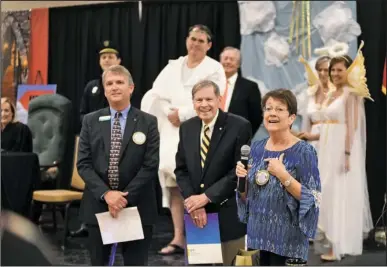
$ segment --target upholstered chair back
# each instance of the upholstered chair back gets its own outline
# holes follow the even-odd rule
[[[62,95],[55,94],[51,95],[42,95],[30,101],[28,115],[28,125],[31,130],[33,137],[33,152],[38,154],[40,166],[52,166],[63,160],[68,137],[68,132],[70,124],[71,105],[71,101]]]

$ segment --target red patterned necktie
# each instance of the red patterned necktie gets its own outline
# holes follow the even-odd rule
[[[112,190],[114,190],[118,189],[119,181],[119,171],[118,167],[119,163],[120,152],[122,141],[122,135],[120,122],[119,118],[123,115],[119,112],[118,111],[115,115],[111,135],[111,142],[110,153],[108,173],[108,177],[110,186]]]

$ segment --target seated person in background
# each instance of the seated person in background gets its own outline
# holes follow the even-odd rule
[[[1,100],[1,149],[6,151],[21,152],[32,152],[32,134],[28,126],[22,123],[15,121],[15,105],[11,102],[9,98],[3,97]]]

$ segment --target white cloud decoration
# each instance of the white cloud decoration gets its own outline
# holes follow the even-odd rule
[[[332,4],[319,13],[312,21],[313,25],[318,31],[325,46],[329,46],[336,42],[343,42],[348,43],[354,40],[361,34],[361,30],[360,26],[353,18],[351,9],[347,5],[344,1],[337,1]]]
[[[264,44],[265,59],[265,63],[270,66],[274,64],[277,68],[281,66],[288,61],[290,49],[289,45],[286,38],[284,37],[279,36],[276,32],[272,32],[267,40]]]
[[[240,22],[240,31],[242,35],[249,35],[255,32],[268,32],[274,29],[275,25],[276,13],[276,9],[273,1],[238,1],[239,6]]]

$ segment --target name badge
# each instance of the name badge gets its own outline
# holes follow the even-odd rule
[[[111,116],[109,115],[105,116],[101,116],[99,117],[99,121],[106,121],[111,119]]]
[[[146,137],[144,133],[140,132],[135,132],[132,137],[133,142],[138,145],[141,145],[145,143],[146,139]]]

